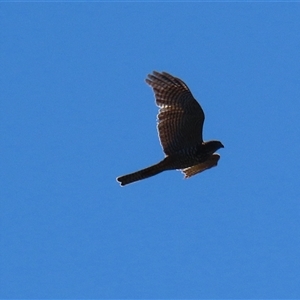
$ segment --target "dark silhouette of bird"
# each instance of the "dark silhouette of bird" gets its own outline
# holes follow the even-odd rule
[[[181,80],[165,72],[158,72],[154,71],[153,74],[149,74],[146,81],[153,89],[156,99],[156,103],[159,108],[157,128],[160,140],[165,156],[163,160],[156,164],[149,167],[133,173],[116,178],[121,186],[156,175],[164,171],[178,169],[182,171],[187,178],[217,165],[220,158],[219,154],[215,153],[219,148],[224,148],[223,144],[219,141],[214,140],[206,142],[203,141],[202,135],[204,119],[204,113],[200,105],[194,98],[187,85]]]

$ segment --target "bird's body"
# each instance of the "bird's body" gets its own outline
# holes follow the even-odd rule
[[[158,116],[158,124],[157,126],[161,144],[166,156],[163,160],[154,165],[136,172],[116,178],[122,186],[127,184],[153,176],[167,170],[181,169],[186,178],[190,177],[205,170],[217,165],[220,156],[214,152],[223,147],[222,143],[218,141],[203,142],[202,135],[202,131],[204,120],[204,113],[200,105],[193,97],[190,91],[184,82],[179,79],[165,72],[159,73],[154,71],[153,74],[148,75],[146,82],[153,88],[155,95],[156,103],[160,108]]]

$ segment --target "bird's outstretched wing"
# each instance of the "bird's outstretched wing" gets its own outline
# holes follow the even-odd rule
[[[154,71],[153,74],[149,74],[146,82],[153,88],[156,100],[156,104],[159,106],[158,121],[157,127],[161,144],[166,155],[174,154],[197,145],[203,141],[202,136],[202,132],[204,120],[204,113],[200,105],[194,98],[186,84],[181,80],[165,72],[161,73]]]
[[[204,162],[185,169],[181,170],[183,172],[185,176],[185,178],[188,178],[194,175],[204,171],[217,165],[220,158],[220,155],[216,153],[214,154],[213,154]]]

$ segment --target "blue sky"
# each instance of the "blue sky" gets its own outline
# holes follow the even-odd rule
[[[300,3],[194,3],[101,3],[0,3],[0,91],[1,207],[0,298],[274,298],[300,298],[300,183],[299,179],[300,127]],[[218,152],[222,155],[218,166],[186,181],[180,172],[170,171],[122,188],[116,181],[116,177],[148,166],[161,160],[163,155],[156,132],[156,109],[152,89],[143,80],[153,70],[166,71],[184,80],[205,111],[204,140],[219,139],[226,147]]]

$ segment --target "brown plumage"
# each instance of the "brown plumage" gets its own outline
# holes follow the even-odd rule
[[[219,154],[213,153],[217,150],[224,147],[220,141],[215,141],[203,142],[202,134],[204,119],[204,113],[199,103],[195,100],[186,84],[181,80],[165,72],[158,72],[154,71],[153,74],[149,74],[146,81],[153,89],[156,99],[156,103],[159,108],[157,127],[161,144],[166,157],[160,162],[154,165],[136,172],[116,178],[117,180],[123,186],[127,184],[153,176],[167,170],[179,169],[185,174],[185,178],[188,178],[207,169],[216,166],[220,158]]]

